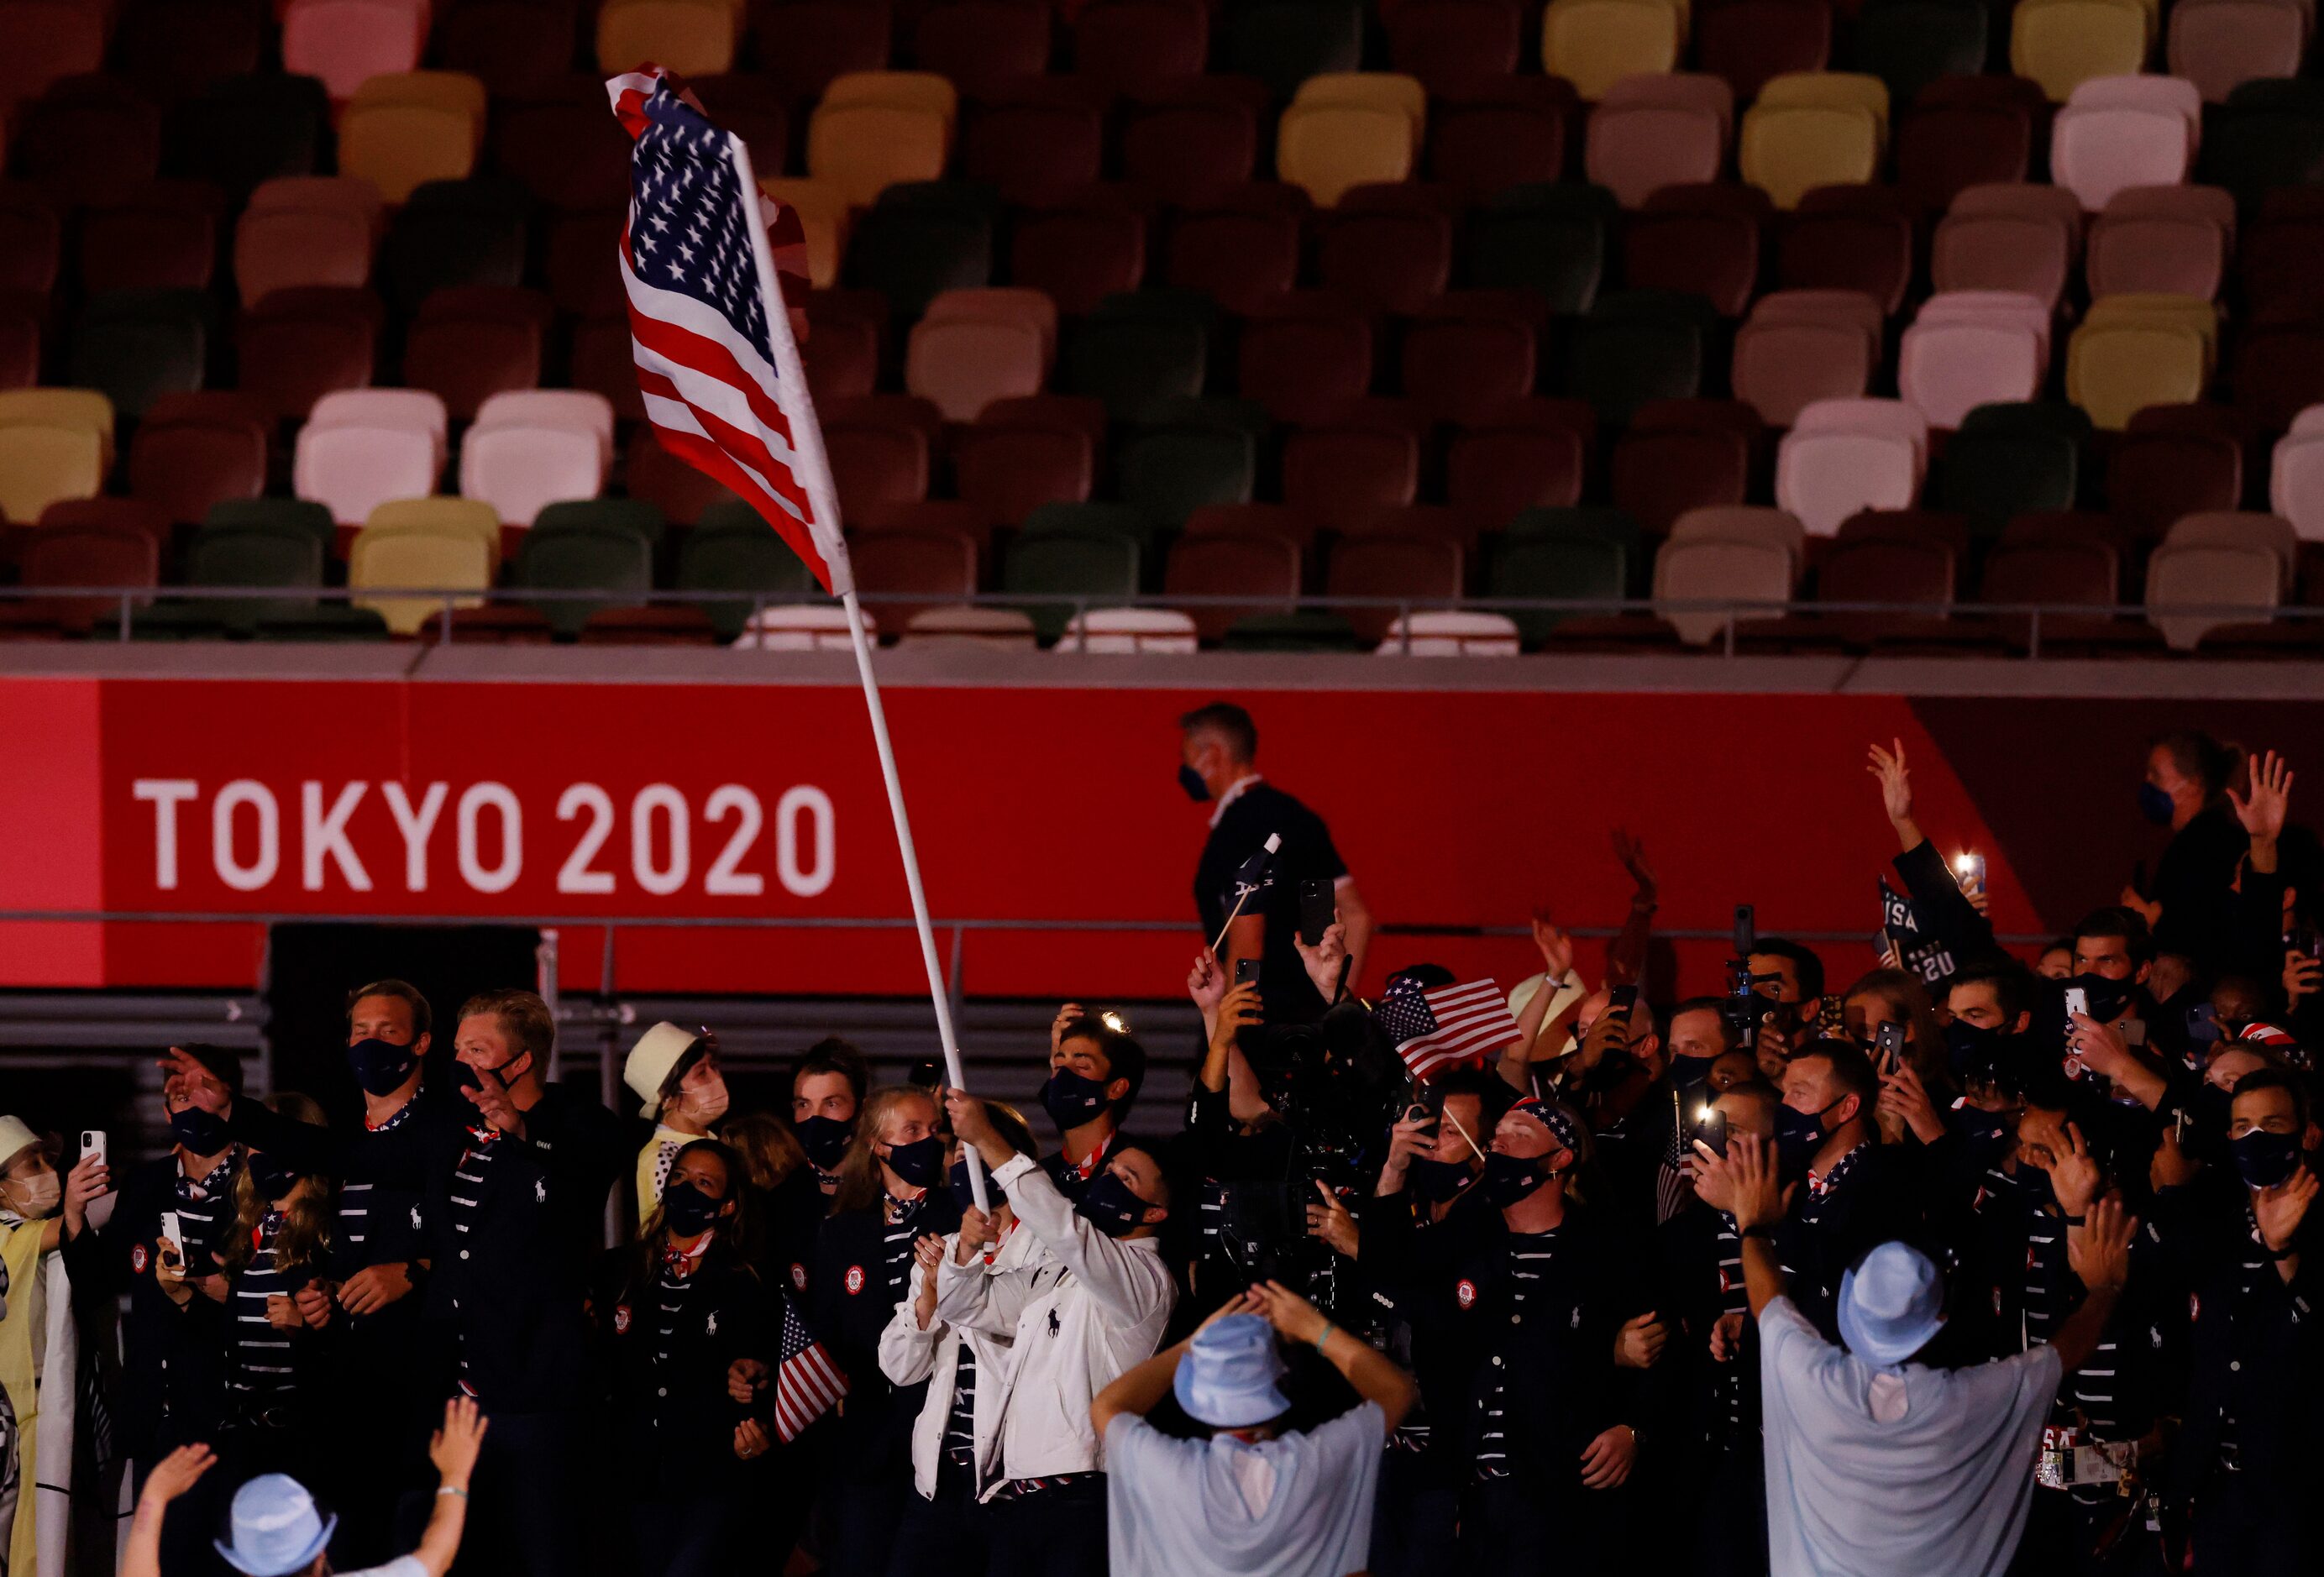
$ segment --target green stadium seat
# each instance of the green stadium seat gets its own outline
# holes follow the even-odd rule
[[[1112,605],[1131,600],[1139,589],[1139,544],[1130,537],[1110,532],[1056,530],[1037,534],[1028,529],[1010,546],[1004,560],[1003,592],[1017,595],[1074,596],[1086,599],[1085,606]],[[1065,601],[1028,604],[1024,610],[1034,622],[1038,638],[1046,641],[1056,641],[1079,609]]]
[[[524,590],[605,590],[614,594],[601,601],[560,599],[533,603],[560,638],[577,639],[591,615],[602,608],[639,605],[652,588],[651,551],[644,537],[625,526],[576,524],[543,535],[528,531],[520,549],[511,585]]]
[[[729,500],[708,505],[679,546],[675,588],[688,592],[730,591],[745,595],[738,601],[701,604],[723,643],[732,641],[742,633],[753,610],[753,597],[776,603],[821,597],[825,594],[808,567],[747,503]]]
[[[204,587],[262,587],[315,590],[323,586],[326,555],[322,542],[309,528],[295,521],[273,521],[261,522],[202,526],[188,551],[188,585]],[[217,620],[239,634],[254,633],[257,625],[271,613],[310,613],[317,604],[315,598],[254,598],[205,601],[200,604]]]

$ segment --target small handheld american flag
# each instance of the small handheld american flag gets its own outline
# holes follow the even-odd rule
[[[751,503],[835,595],[849,591],[853,582],[825,456],[782,294],[780,262],[793,263],[792,289],[803,291],[804,231],[796,213],[770,203],[760,194],[742,141],[714,125],[667,72],[650,64],[606,82],[614,114],[633,137],[632,196],[619,255],[645,413],[663,447]]]
[[[1480,1059],[1521,1038],[1519,1028],[1497,984],[1490,980],[1426,990],[1409,979],[1399,978],[1389,984],[1376,1012],[1377,1019],[1416,1079],[1425,1081],[1446,1067]]]
[[[791,1442],[848,1393],[848,1384],[825,1348],[814,1339],[788,1296],[781,1297],[782,1312],[779,1357],[775,1382],[774,1422],[779,1440]]]

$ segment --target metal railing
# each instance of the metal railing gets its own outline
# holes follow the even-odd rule
[[[2207,620],[2221,624],[2307,623],[2324,618],[2324,607],[2209,604],[2109,604],[1766,600],[1748,598],[1564,598],[1213,595],[1108,595],[985,592],[954,597],[864,592],[865,606],[958,607],[1014,611],[1064,610],[1070,619],[1056,650],[1083,650],[1112,632],[1088,630],[1089,613],[1120,609],[1179,611],[1233,610],[1244,615],[1305,613],[1391,612],[1402,654],[1440,637],[1410,628],[1416,613],[1456,612],[1601,617],[1717,614],[1720,631],[1711,641],[1688,643],[1733,657],[1751,621],[1843,614],[1945,622],[1960,638],[1998,641],[2033,660],[2042,658],[2044,619],[2084,628],[2113,620],[2124,632],[2179,620]],[[40,587],[0,586],[0,604],[111,603],[117,610],[107,623],[119,642],[134,640],[138,614],[157,605],[280,603],[291,609],[302,604],[438,601],[442,614],[429,638],[438,645],[453,645],[458,613],[487,605],[583,604],[623,610],[659,606],[750,606],[752,630],[770,610],[838,605],[821,593],[497,587],[103,586]],[[1903,632],[1904,641],[1929,639],[1926,628]]]

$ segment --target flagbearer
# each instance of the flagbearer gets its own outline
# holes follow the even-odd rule
[[[1313,1022],[1328,1004],[1310,981],[1295,946],[1304,882],[1332,883],[1349,962],[1346,979],[1351,991],[1360,977],[1374,922],[1322,818],[1298,800],[1262,779],[1255,764],[1259,734],[1250,715],[1239,706],[1220,700],[1181,717],[1182,749],[1177,779],[1191,799],[1213,803],[1210,835],[1197,866],[1194,891],[1205,937],[1214,942],[1225,981],[1232,982],[1237,960],[1258,959],[1265,1021],[1275,1024]],[[1237,913],[1237,874],[1266,845],[1270,835],[1280,838],[1280,849],[1268,867],[1272,881],[1249,894]]]

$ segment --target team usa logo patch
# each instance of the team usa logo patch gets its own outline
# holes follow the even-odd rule
[[[132,1246],[130,1255],[131,1267],[134,1274],[143,1274],[147,1268],[149,1262],[148,1250],[144,1244],[138,1243]]]
[[[852,1296],[860,1295],[865,1286],[865,1274],[862,1265],[853,1265],[847,1269],[844,1280],[845,1290]]]
[[[613,1324],[616,1334],[625,1334],[632,1324],[632,1311],[627,1304],[617,1304],[613,1314]]]
[[[1478,1292],[1474,1282],[1463,1277],[1456,1284],[1455,1294],[1456,1302],[1462,1310],[1471,1309],[1477,1301]]]

